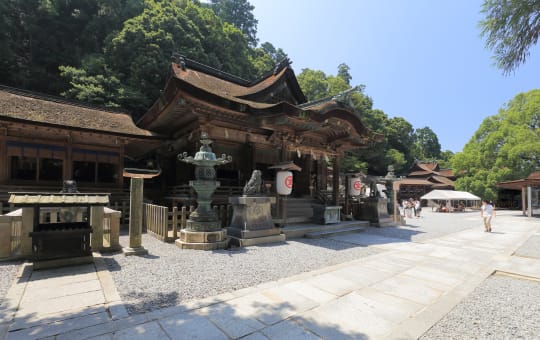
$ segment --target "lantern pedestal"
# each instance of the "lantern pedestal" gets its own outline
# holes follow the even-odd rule
[[[314,218],[317,223],[326,224],[337,223],[341,222],[340,218],[341,210],[342,206],[327,206],[318,204],[314,204],[313,207]]]
[[[230,244],[238,246],[248,246],[263,243],[280,242],[285,241],[286,235],[282,234],[279,228],[275,228],[271,215],[271,205],[277,201],[274,197],[256,197],[242,196],[240,197],[230,197],[229,200],[233,207],[233,215],[231,223],[227,230],[228,235],[230,239]]]

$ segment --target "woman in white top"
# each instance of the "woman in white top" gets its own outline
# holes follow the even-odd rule
[[[485,230],[487,232],[491,232],[491,220],[495,215],[495,210],[493,204],[487,201],[488,200],[483,200],[482,203],[481,212],[481,216],[483,219]]]

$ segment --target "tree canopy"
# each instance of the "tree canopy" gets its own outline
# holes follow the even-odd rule
[[[533,90],[529,92],[519,94],[502,108],[497,115],[488,117],[482,122],[479,128],[464,148],[462,152],[456,153],[453,159],[453,165],[454,171],[459,177],[455,184],[458,189],[472,192],[481,197],[494,200],[497,198],[496,183],[503,181],[524,178],[540,166],[540,90]]]
[[[515,70],[520,64],[524,63],[529,55],[529,51],[531,46],[537,43],[540,32],[540,0],[485,0],[482,7],[482,12],[486,17],[480,21],[480,26],[482,30],[482,35],[486,40],[486,46],[494,51],[495,64],[507,74]]]

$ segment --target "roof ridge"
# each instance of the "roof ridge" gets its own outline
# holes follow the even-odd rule
[[[5,85],[0,85],[0,91],[35,99],[38,99],[61,104],[66,104],[79,107],[91,109],[97,109],[101,111],[105,111],[113,113],[117,113],[126,114],[130,115],[130,113],[122,109],[117,108],[113,108],[80,101],[65,98],[57,96],[29,90],[17,88]]]
[[[178,64],[182,69],[189,68],[199,71],[201,71],[205,73],[236,84],[241,86],[250,87],[262,81],[267,78],[280,72],[284,68],[288,66],[292,63],[289,58],[285,58],[275,65],[272,70],[268,71],[261,76],[253,80],[247,80],[239,76],[220,70],[216,68],[188,58],[180,54],[175,54],[172,58],[174,63]]]

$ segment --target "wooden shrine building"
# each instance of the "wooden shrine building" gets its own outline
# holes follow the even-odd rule
[[[127,194],[127,184],[122,177],[122,170],[130,162],[150,160],[162,170],[159,177],[145,183],[145,195],[150,199],[165,204],[188,204],[193,202],[194,195],[188,184],[193,178],[193,166],[178,161],[177,154],[184,152],[194,154],[199,148],[200,135],[205,131],[213,142],[212,148],[217,155],[226,154],[232,156],[233,162],[216,168],[221,185],[215,195],[226,203],[228,196],[241,194],[243,187],[255,169],[262,171],[267,193],[275,193],[275,171],[269,167],[285,162],[293,162],[300,170],[294,174],[293,197],[321,198],[328,204],[338,205],[340,199],[339,184],[339,160],[345,151],[367,147],[382,140],[382,136],[372,132],[363,125],[359,116],[351,109],[349,95],[354,89],[333,97],[307,103],[288,60],[283,61],[263,77],[251,82],[181,57],[172,63],[164,89],[153,105],[135,124],[129,114],[52,97],[0,86],[0,204],[7,199],[7,193],[11,191],[55,191],[61,189],[63,180],[75,179],[81,192],[115,192]]]
[[[161,96],[137,123],[139,127],[167,137],[167,141],[157,151],[163,171],[162,179],[164,187],[173,189],[169,196],[182,197],[182,186],[194,177],[192,167],[178,162],[176,157],[178,153],[186,151],[191,155],[198,150],[200,133],[206,132],[214,143],[212,147],[216,155],[226,154],[232,156],[233,163],[216,168],[218,180],[225,186],[242,187],[250,177],[253,170],[261,170],[270,191],[276,192],[272,182],[276,173],[270,167],[281,162],[291,161],[302,169],[294,177],[293,197],[314,196],[333,187],[333,199],[336,203],[339,198],[339,158],[348,150],[367,147],[381,140],[382,136],[373,133],[365,127],[347,103],[347,94],[307,103],[288,60],[284,60],[272,71],[257,80],[250,82],[185,58],[180,58],[172,63],[166,84]]]
[[[159,145],[159,138],[149,131],[138,128],[128,114],[68,101],[58,98],[40,95],[25,91],[0,86],[0,205],[4,205],[9,191],[61,191],[62,181],[73,179],[77,181],[79,189],[83,191],[104,192],[122,192],[123,186],[122,172],[125,158],[133,158],[152,150]]]

